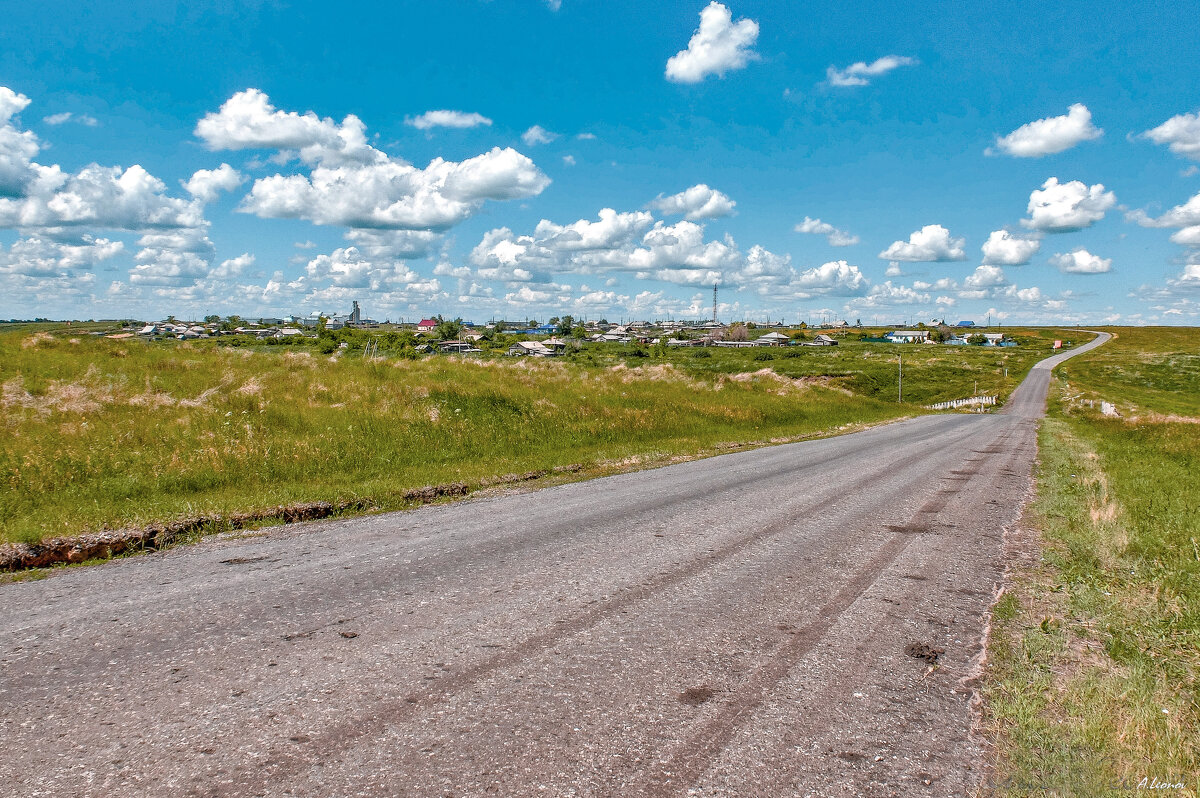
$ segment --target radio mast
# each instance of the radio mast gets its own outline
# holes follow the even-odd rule
[[[718,296],[718,284],[714,282],[713,291],[713,299],[712,320],[714,324],[717,322]]]

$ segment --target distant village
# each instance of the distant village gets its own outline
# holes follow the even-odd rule
[[[426,318],[412,324],[383,322],[363,317],[357,300],[349,313],[296,315],[279,318],[260,317],[252,321],[238,316],[209,316],[200,322],[180,322],[172,317],[140,326],[136,331],[128,327],[123,337],[192,340],[236,335],[274,342],[320,337],[324,333],[346,329],[408,331],[418,342],[414,348],[420,353],[481,354],[480,342],[496,340],[501,334],[511,341],[505,353],[514,356],[551,357],[589,344],[606,343],[677,347],[720,347],[737,348],[803,346],[813,347],[838,346],[839,340],[857,329],[861,341],[901,344],[1016,346],[1003,332],[984,332],[971,321],[960,321],[952,326],[937,320],[912,326],[884,325],[889,332],[868,335],[859,322],[852,326],[846,320],[828,321],[816,325],[754,322],[682,321],[646,321],[617,324],[602,320],[579,321],[570,316],[550,318],[547,322],[494,320],[484,324],[458,319]]]

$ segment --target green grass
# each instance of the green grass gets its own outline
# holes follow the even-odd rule
[[[1186,788],[1168,794],[1196,796],[1200,790],[1200,523],[1200,426],[1192,422],[1200,412],[1200,374],[1194,366],[1200,330],[1118,330],[1115,341],[1062,367],[1052,391],[1051,416],[1042,427],[1037,497],[1028,514],[1041,536],[1041,558],[1016,568],[1009,592],[996,607],[988,691],[989,714],[999,743],[998,780],[1028,786],[998,792],[1007,795],[1107,795],[1115,783],[1136,787],[1143,777],[1186,782]],[[1117,404],[1121,418],[1104,417],[1088,403],[1098,399]],[[1027,785],[1053,784],[1054,790],[1038,792]]]
[[[717,444],[830,433],[843,426],[890,420],[913,409],[821,386],[803,386],[769,375],[741,381],[714,375],[689,376],[667,364],[643,360],[644,369],[508,359],[465,361],[449,358],[365,360],[361,355],[331,358],[309,350],[224,348],[212,344],[115,340],[65,331],[39,335],[28,329],[0,335],[0,378],[5,435],[0,450],[0,541],[26,541],[205,514],[225,515],[297,502],[368,498],[382,508],[401,506],[406,488],[457,481],[478,485],[486,477],[580,463],[602,471],[630,460],[710,453]]]
[[[402,507],[405,489],[459,480],[474,485],[496,475],[584,463],[593,472],[682,455],[710,454],[723,442],[759,442],[831,433],[849,425],[879,422],[920,411],[923,404],[985,392],[1006,395],[1063,331],[1009,330],[1023,345],[1009,349],[862,343],[851,332],[838,347],[818,348],[668,350],[634,346],[593,345],[555,362],[513,360],[496,354],[468,360],[438,356],[414,360],[408,332],[338,331],[334,340],[350,347],[336,355],[323,354],[316,339],[272,346],[237,337],[188,342],[105,338],[114,326],[101,323],[6,325],[0,328],[0,403],[6,434],[0,453],[0,541],[24,541],[203,515],[228,515],[301,502],[367,499],[380,508]],[[895,403],[897,358],[905,360],[905,405]],[[384,358],[366,360],[361,349],[368,340],[382,341]],[[502,352],[506,338],[491,343]]]

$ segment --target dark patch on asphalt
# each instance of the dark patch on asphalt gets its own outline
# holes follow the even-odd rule
[[[236,557],[220,561],[221,564],[233,565],[246,564],[272,559],[270,557],[263,555],[265,556],[247,557]]]
[[[317,630],[309,630],[311,631],[300,632],[284,635],[282,639],[286,641],[290,641],[300,639],[304,639],[314,636]]]
[[[905,649],[905,653],[909,656],[914,658],[923,660],[931,664],[935,664],[938,662],[940,655],[944,653],[944,649],[934,647],[925,643],[910,643]]]
[[[716,691],[707,685],[700,685],[702,686],[690,687],[679,694],[678,699],[680,702],[690,706],[699,706],[705,703],[715,695]]]
[[[341,637],[348,639],[352,639],[357,637],[359,633],[350,631],[343,631],[339,633]]]

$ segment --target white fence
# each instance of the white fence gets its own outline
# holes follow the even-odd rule
[[[967,406],[977,406],[981,408],[985,406],[989,406],[997,404],[997,396],[977,396],[961,399],[946,401],[927,406],[930,409],[955,409]]]

